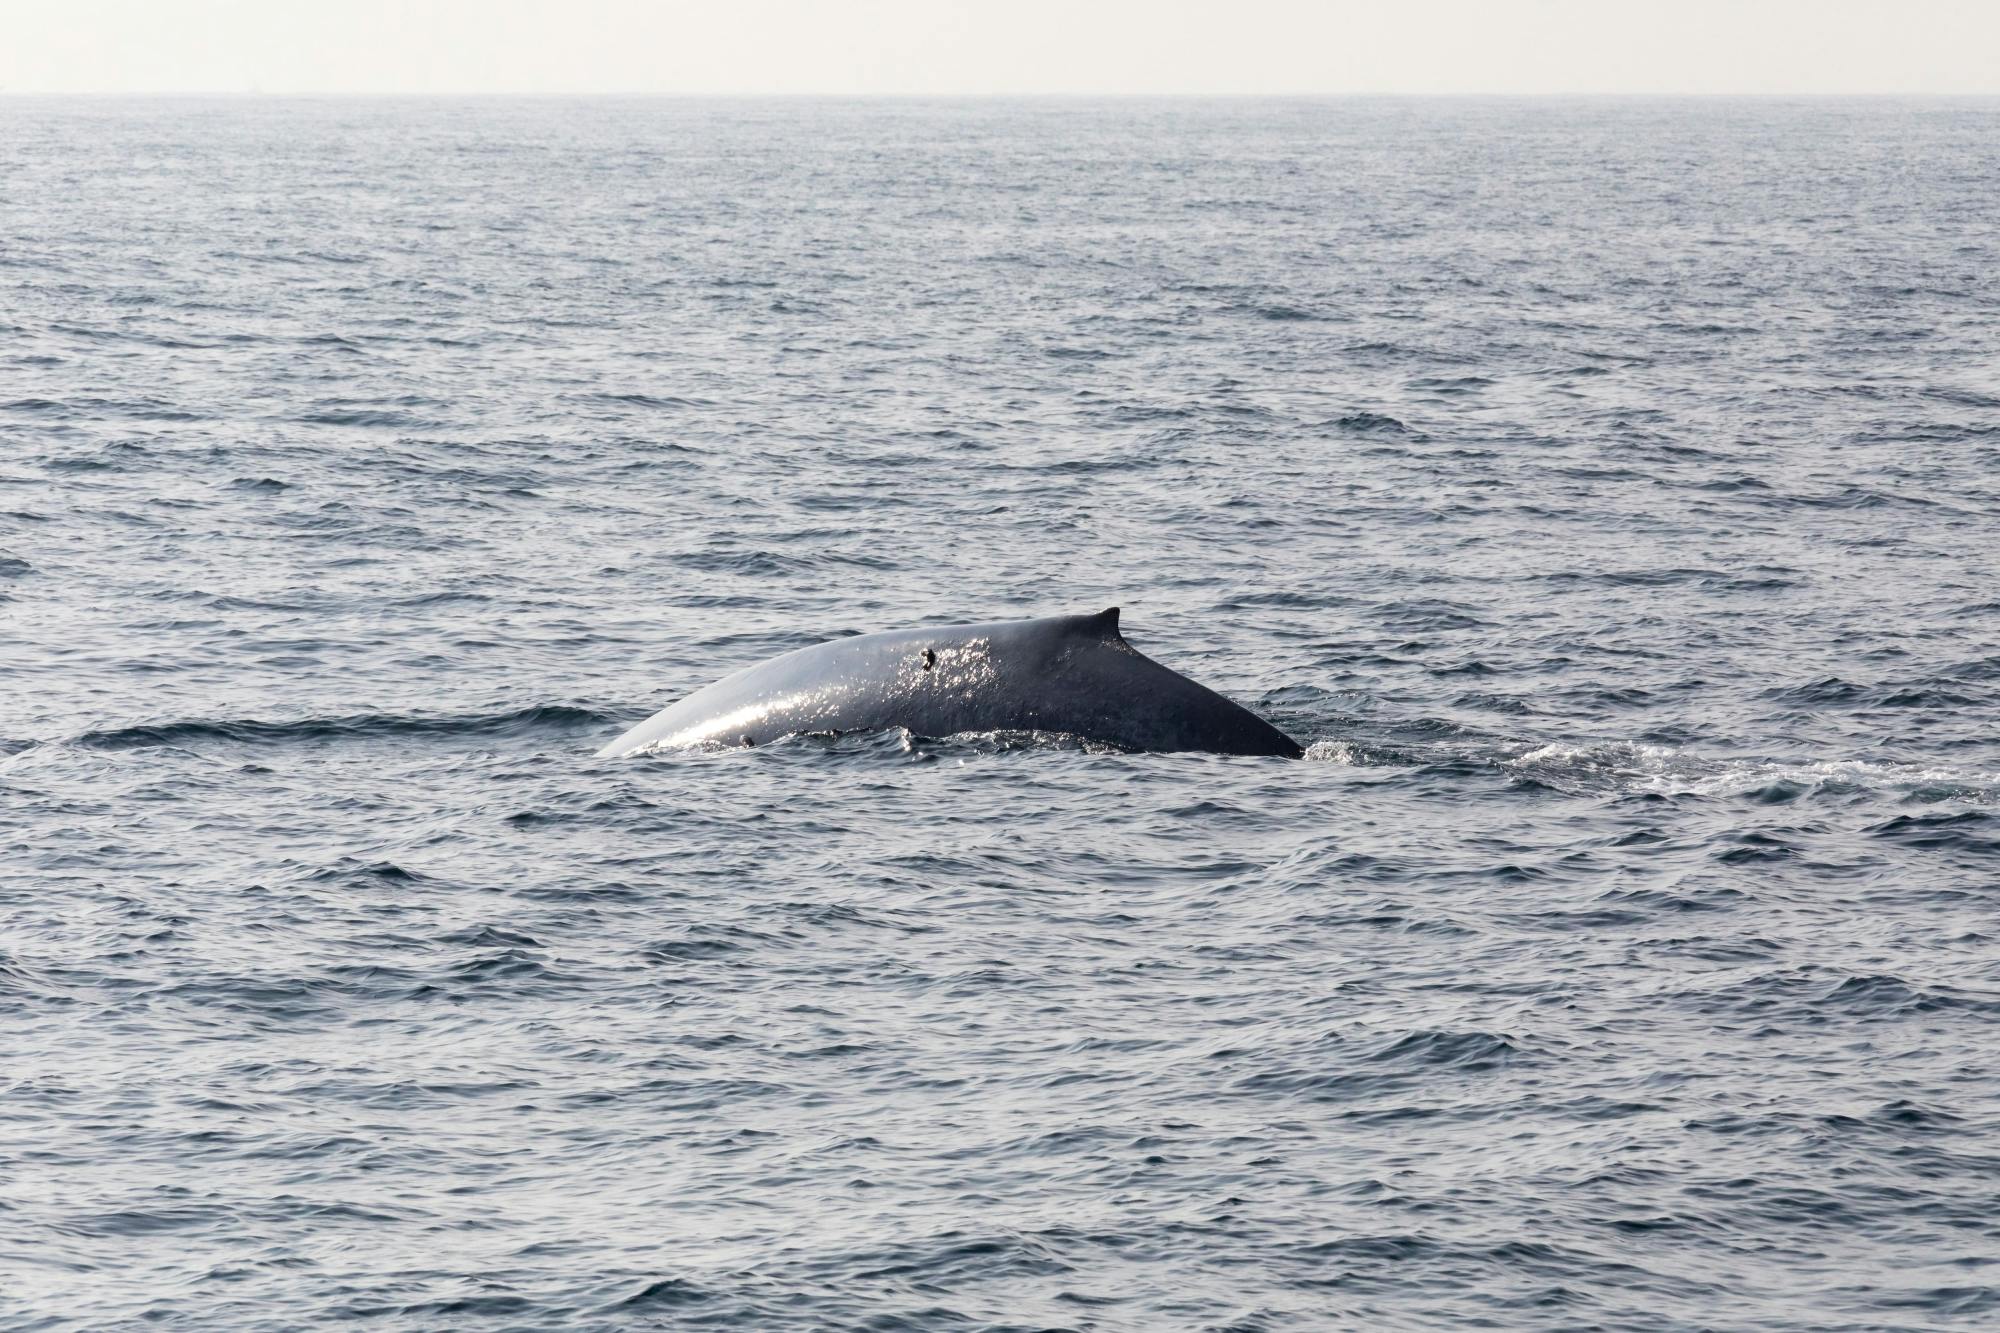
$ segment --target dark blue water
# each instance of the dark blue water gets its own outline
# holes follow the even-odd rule
[[[2000,102],[0,102],[0,1323],[11,1329],[391,1327],[844,1329],[1929,1328],[2000,1321],[2000,228]],[[671,698],[773,653],[848,631],[1095,610],[1115,603],[1137,647],[1256,708],[1312,745],[1308,762],[1092,753],[1054,739],[864,737],[611,763],[591,751]]]

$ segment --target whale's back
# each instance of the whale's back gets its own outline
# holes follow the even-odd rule
[[[892,631],[837,639],[781,655],[697,691],[621,735],[598,753],[605,757],[700,744],[757,745],[794,733],[877,731],[900,727],[925,736],[1013,730],[1062,733],[1134,750],[1300,756],[1298,744],[1249,710],[1139,653],[1121,637],[1116,607],[1091,615]]]

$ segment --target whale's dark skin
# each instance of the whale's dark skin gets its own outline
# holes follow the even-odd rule
[[[725,678],[668,707],[605,746],[600,758],[702,744],[760,745],[792,733],[871,732],[900,727],[929,738],[971,732],[1030,730],[1063,733],[1136,751],[1187,751],[1299,758],[1301,746],[1253,713],[1137,652],[1119,635],[1117,607],[1098,614],[885,632],[839,639],[788,653]]]

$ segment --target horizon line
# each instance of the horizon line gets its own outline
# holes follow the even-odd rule
[[[457,98],[721,100],[729,99],[958,100],[1100,99],[1105,100],[1352,100],[1372,98],[1427,99],[1504,99],[1523,100],[1569,98],[1625,99],[1670,98],[1686,99],[1883,98],[2000,99],[2000,90],[1919,90],[1909,89],[1744,91],[1736,90],[1511,90],[1181,91],[1008,90],[962,91],[746,90],[665,91],[661,90],[543,90],[475,89],[419,90],[218,88],[214,89],[80,89],[46,90],[0,88],[0,98],[261,98],[450,99]]]

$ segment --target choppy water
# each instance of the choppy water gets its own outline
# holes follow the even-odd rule
[[[185,1326],[1253,1329],[1458,1326],[1926,1328],[2000,1320],[2000,738],[1999,103],[13,102],[0,105],[0,1324],[21,1329]],[[1093,610],[1116,603],[1140,648],[1251,705],[1313,745],[1305,763],[881,736],[614,764],[589,757],[618,728],[733,668],[843,631]]]

